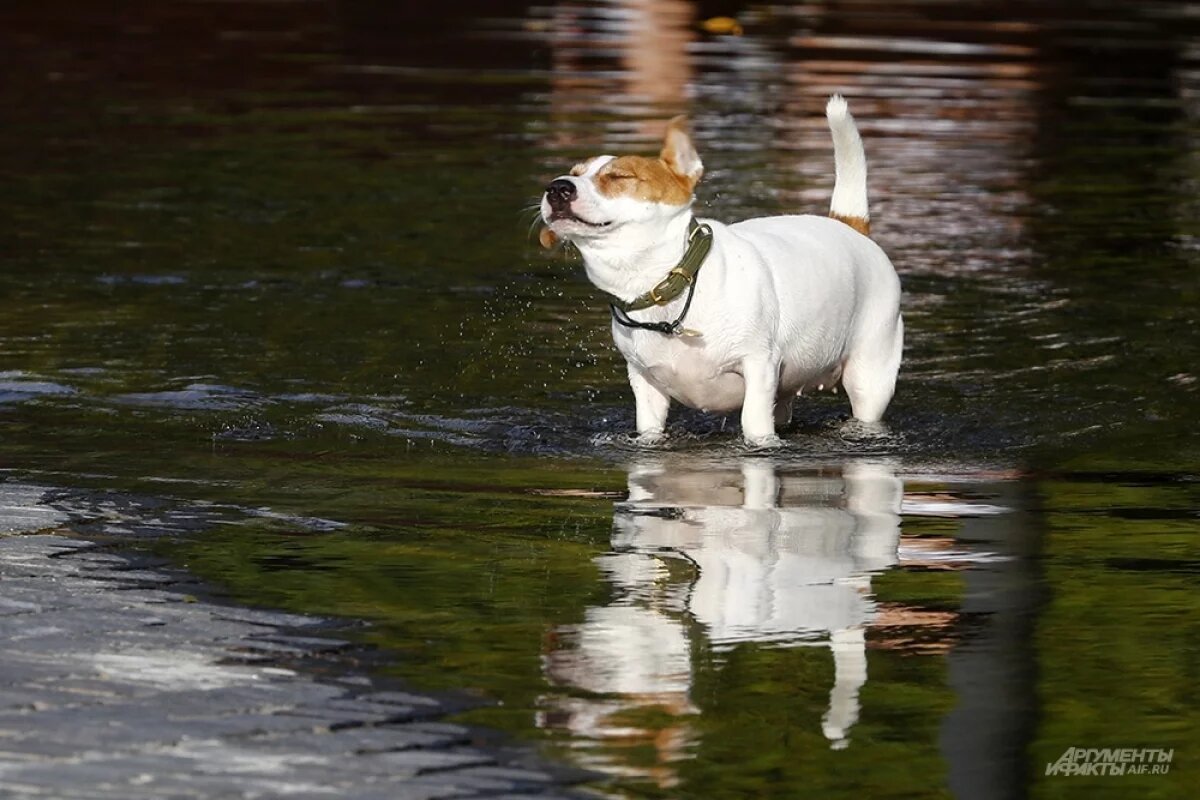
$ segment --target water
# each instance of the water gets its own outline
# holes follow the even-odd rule
[[[96,536],[127,529],[246,602],[367,619],[384,669],[424,687],[464,689],[487,702],[467,718],[504,728],[611,777],[604,790],[633,797],[1042,796],[1184,797],[1197,782],[1196,696],[1200,481],[1198,298],[1200,294],[1200,7],[1193,3],[972,3],[732,5],[745,34],[706,33],[691,2],[526,4],[455,1],[430,9],[369,2],[146,4],[121,16],[76,0],[54,0],[1,10],[0,243],[0,469],[63,489],[63,507]],[[887,439],[844,436],[842,396],[807,398],[781,452],[748,454],[737,443],[736,420],[680,411],[666,450],[631,447],[632,404],[607,333],[606,311],[571,258],[538,250],[528,210],[546,180],[597,151],[654,152],[663,119],[689,112],[706,168],[700,211],[722,219],[826,208],[833,175],[822,102],[835,89],[849,96],[871,159],[873,232],[902,272],[908,345]],[[1044,766],[1076,746],[1175,748],[1166,776],[1047,777]]]

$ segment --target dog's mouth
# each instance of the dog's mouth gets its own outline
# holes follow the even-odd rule
[[[577,222],[590,228],[599,229],[610,227],[613,223],[612,221],[598,222],[593,222],[580,217],[567,207],[560,209],[553,209],[547,221],[552,224],[561,221],[568,221]]]

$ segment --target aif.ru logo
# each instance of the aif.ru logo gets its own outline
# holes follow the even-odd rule
[[[1167,774],[1175,750],[1156,748],[1092,748],[1070,747],[1054,762],[1046,764],[1045,776],[1114,776]]]

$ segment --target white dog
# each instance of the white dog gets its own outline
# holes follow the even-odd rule
[[[545,246],[564,238],[581,252],[590,281],[613,297],[613,337],[628,366],[628,377],[635,396],[638,440],[649,444],[663,437],[671,399],[706,411],[729,412],[740,407],[744,439],[753,446],[778,446],[777,426],[789,422],[794,398],[806,391],[844,385],[857,420],[878,422],[892,398],[903,345],[899,279],[887,255],[869,237],[865,153],[847,102],[835,94],[825,109],[834,144],[836,179],[829,217],[797,215],[753,219],[730,225],[692,218],[693,191],[704,170],[681,116],[670,122],[659,158],[596,156],[549,184],[541,203]]]

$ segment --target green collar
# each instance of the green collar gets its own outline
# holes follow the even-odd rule
[[[688,246],[679,264],[669,272],[667,276],[647,292],[628,302],[612,297],[613,305],[626,312],[641,310],[655,306],[663,306],[676,298],[692,285],[712,246],[713,233],[709,226],[699,223],[693,218],[690,223],[687,240]]]

